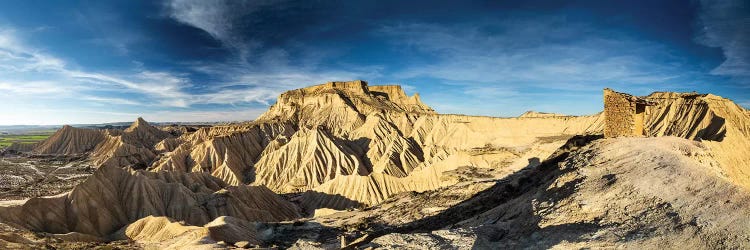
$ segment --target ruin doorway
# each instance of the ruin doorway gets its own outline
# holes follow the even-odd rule
[[[636,103],[635,113],[634,120],[634,127],[633,131],[634,135],[639,136],[644,136],[645,134],[644,124],[645,116],[645,109],[646,105],[641,103]]]

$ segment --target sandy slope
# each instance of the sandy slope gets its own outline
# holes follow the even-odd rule
[[[299,216],[295,207],[264,187],[240,186],[229,186],[219,179],[203,173],[191,173],[127,171],[118,167],[104,166],[91,177],[76,187],[69,193],[51,197],[32,198],[23,204],[4,207],[0,207],[0,220],[22,226],[28,229],[59,234],[63,233],[76,232],[103,237],[107,236],[125,225],[147,216],[165,216],[184,221],[192,225],[203,225],[220,216],[232,216],[253,221],[277,221],[293,219]]]
[[[746,153],[750,150],[750,116],[745,109],[730,100],[710,94],[702,95],[657,92],[648,96],[649,99],[656,101],[658,105],[648,108],[646,122],[649,135],[654,136],[661,136],[668,135],[691,139],[701,140],[712,149],[714,156],[721,164],[722,172],[733,181],[750,189],[750,154]]]
[[[175,136],[138,119],[128,130],[89,130],[66,127],[31,150],[38,154],[86,154],[100,170],[66,195],[30,199],[26,204],[0,207],[0,220],[27,228],[59,234],[74,234],[68,238],[96,236],[111,239],[136,239],[145,244],[176,248],[217,243],[222,234],[211,235],[211,225],[224,215],[241,221],[228,223],[252,233],[249,222],[294,220],[302,215],[320,214],[320,218],[298,227],[265,223],[258,227],[278,227],[291,233],[268,233],[234,237],[260,244],[293,242],[300,229],[312,229],[324,236],[299,242],[326,242],[343,230],[357,228],[351,237],[360,237],[363,230],[373,233],[357,244],[397,248],[399,244],[452,245],[458,248],[500,246],[558,247],[599,246],[654,247],[675,245],[682,241],[692,247],[741,246],[748,229],[726,225],[729,217],[745,223],[746,217],[732,209],[746,210],[750,156],[750,119],[748,111],[726,99],[711,95],[655,93],[647,97],[659,104],[646,110],[646,133],[660,138],[629,138],[598,140],[579,150],[576,141],[594,138],[574,136],[601,134],[605,118],[602,113],[589,116],[570,116],[530,113],[514,118],[501,118],[437,114],[416,96],[408,97],[398,86],[369,86],[363,81],[329,83],[288,91],[254,123],[204,128]],[[325,215],[333,211],[378,205],[365,211]],[[277,193],[285,193],[294,203],[285,202]]]
[[[632,248],[643,249],[685,247],[692,249],[745,248],[750,240],[750,217],[744,211],[750,210],[750,194],[720,174],[719,165],[712,157],[710,150],[704,144],[675,137],[656,138],[625,138],[596,140],[581,148],[573,147],[559,151],[550,159],[539,166],[525,169],[498,181],[469,182],[428,192],[398,195],[368,210],[345,212],[319,217],[315,221],[331,228],[362,228],[348,233],[349,241],[361,247],[373,247],[387,249],[418,249],[425,247],[461,249],[518,248],[544,249],[549,248]],[[312,239],[298,239],[297,246],[323,246],[335,243],[337,238],[329,241],[311,240],[324,244],[304,243]]]

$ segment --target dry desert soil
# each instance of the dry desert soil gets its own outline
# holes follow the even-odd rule
[[[284,92],[266,112],[250,123],[197,127],[159,127],[139,118],[126,129],[90,129],[65,126],[44,140],[33,144],[12,144],[2,150],[0,161],[0,249],[208,249],[241,248],[324,249],[578,249],[582,248],[669,249],[748,249],[750,243],[750,112],[728,99],[709,94],[655,93],[640,98],[649,102],[643,117],[643,136],[604,137],[604,129],[613,122],[602,113],[584,116],[528,112],[519,117],[504,118],[438,114],[416,96],[407,96],[400,86],[371,86],[362,81],[328,83]]]

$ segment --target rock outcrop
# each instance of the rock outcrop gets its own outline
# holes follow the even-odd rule
[[[558,224],[593,223],[605,235],[627,232],[621,226],[638,228],[640,224],[623,218],[631,212],[660,211],[654,222],[659,228],[674,227],[728,231],[725,220],[693,204],[714,194],[741,199],[738,207],[746,207],[740,187],[750,187],[750,174],[745,170],[750,163],[750,117],[747,110],[726,99],[714,95],[657,93],[642,98],[651,104],[642,113],[644,134],[662,139],[620,138],[594,142],[592,146],[575,152],[569,146],[579,138],[597,138],[605,129],[604,113],[585,116],[571,116],[533,112],[510,118],[436,114],[415,95],[409,98],[399,86],[369,86],[362,81],[328,83],[284,92],[270,109],[253,122],[168,133],[139,118],[126,130],[89,130],[66,127],[33,149],[38,154],[90,154],[89,159],[100,168],[96,173],[69,193],[53,197],[33,198],[21,205],[0,207],[0,220],[37,231],[134,240],[158,247],[192,247],[206,242],[244,240],[251,244],[257,243],[255,222],[291,220],[323,208],[338,211],[384,203],[394,207],[392,198],[453,188],[473,187],[471,195],[459,196],[469,200],[485,184],[502,180],[496,190],[499,197],[477,195],[489,203],[470,209],[473,217],[438,217],[430,222],[481,227],[488,221],[499,225],[497,229],[526,242],[527,231],[516,231],[509,223],[528,226],[532,230],[551,227],[546,235],[552,237]],[[697,228],[685,217],[671,221],[665,220],[671,210],[681,215],[698,217],[703,213],[720,224]],[[682,197],[691,195],[682,191],[687,186],[704,190],[684,201],[659,191],[675,189]],[[570,195],[580,191],[586,195],[543,203],[558,192]],[[646,187],[637,175],[652,175],[642,179],[657,183],[656,175],[670,182],[653,184],[657,189]],[[658,234],[684,239],[687,231],[675,230]],[[683,183],[660,168],[688,177],[693,183]],[[720,241],[729,235],[702,234],[707,239]],[[614,185],[603,171],[616,168]],[[556,163],[576,165],[550,165],[541,159],[553,159]],[[554,213],[568,213],[574,221],[559,217]],[[285,202],[277,193],[293,199],[296,203]],[[633,200],[622,199],[628,194],[638,194]],[[616,209],[599,205],[610,201]],[[447,215],[464,216],[451,209]],[[662,201],[667,201],[675,207],[665,208]],[[613,223],[602,224],[603,217]],[[391,235],[393,239],[407,236]],[[643,205],[643,209],[630,206]]]
[[[525,112],[518,117],[523,118],[531,118],[550,117],[565,117],[570,115],[568,115],[553,113],[539,112],[533,111],[528,111],[526,112]]]
[[[112,235],[112,238],[120,240],[129,240],[137,242],[147,248],[172,249],[212,249],[226,247],[226,244],[234,244],[238,242],[243,242],[249,246],[263,244],[258,240],[256,228],[253,223],[233,217],[223,216],[217,218],[203,226],[190,226],[167,217],[161,217],[149,216],[138,220],[124,227]],[[218,242],[224,242],[223,246],[218,244]]]
[[[156,157],[156,145],[163,140],[171,137],[170,134],[150,125],[146,121],[139,117],[131,126],[123,131],[108,131],[103,142],[98,145],[92,153],[91,158],[95,165],[102,166],[132,167],[138,169],[144,169],[148,167]]]
[[[260,123],[241,128],[230,128],[224,127],[204,128],[192,134],[183,135],[179,140],[183,142],[177,146],[169,146],[175,149],[166,153],[151,166],[152,171],[164,170],[184,172],[209,172],[216,176],[233,185],[252,182],[256,179],[255,165],[263,152],[270,152],[269,144],[275,141],[290,137],[297,130],[289,122],[274,122],[272,123]]]
[[[98,167],[103,166],[131,167],[141,169],[148,167],[156,157],[158,152],[156,145],[164,145],[169,142],[161,143],[166,139],[172,139],[172,135],[149,124],[139,117],[130,127],[124,130],[104,130],[80,128],[65,125],[54,134],[45,140],[37,144],[29,151],[33,154],[50,155],[79,155],[88,154],[93,164]]]
[[[366,116],[373,113],[380,113],[384,115],[385,119],[397,126],[401,131],[409,132],[409,125],[421,114],[435,114],[434,110],[421,103],[417,95],[408,99],[400,87],[393,86],[375,87],[372,92],[365,81],[353,81],[351,82],[331,82],[320,85],[288,91],[280,95],[276,103],[266,112],[256,120],[261,122],[277,120],[291,121],[302,127],[312,128],[322,126],[329,130],[336,136],[342,136],[362,125],[365,121]]]
[[[698,142],[676,137],[638,138],[625,137],[591,141],[585,138],[575,138],[537,167],[531,167],[490,184],[489,188],[481,181],[430,192],[400,195],[366,211],[334,215],[315,220],[329,226],[334,223],[342,227],[355,226],[364,222],[378,226],[348,247],[398,248],[399,244],[465,249],[510,248],[624,248],[643,249],[681,247],[696,249],[729,248],[743,248],[750,239],[750,217],[744,211],[750,208],[750,196],[747,191],[721,175],[709,148]]]
[[[33,148],[32,152],[38,154],[47,154],[64,155],[81,154],[90,152],[98,145],[106,139],[103,131],[97,130],[79,128],[75,128],[68,125],[65,125],[51,136],[38,144]]]
[[[747,110],[728,99],[710,94],[680,93],[657,92],[645,97],[645,98],[658,104],[646,108],[646,133],[650,136],[674,136],[701,141],[712,149],[712,152],[720,163],[723,173],[733,181],[745,187],[750,189],[750,174],[747,170],[747,166],[750,166],[750,154],[747,153],[750,148],[750,115],[748,115]]]
[[[324,130],[317,128],[311,130],[303,129],[294,134],[286,144],[271,152],[263,155],[256,164],[257,174],[256,184],[267,186],[275,191],[284,193],[305,191],[313,188],[340,175],[365,175],[369,172],[354,151],[341,142],[333,138]]]
[[[231,216],[251,221],[276,221],[289,220],[298,217],[296,208],[266,188],[258,186],[229,186],[221,180],[204,173],[194,173],[130,171],[114,166],[103,166],[95,174],[68,193],[52,197],[33,198],[23,204],[0,208],[0,220],[18,225],[28,229],[59,234],[73,232],[77,232],[102,237],[113,233],[122,227],[144,217],[152,216],[164,216],[183,221],[191,225],[201,226],[220,216]]]
[[[528,118],[496,118],[453,115],[436,115],[432,109],[421,103],[418,96],[408,97],[399,86],[369,86],[363,81],[333,82],[285,92],[269,110],[243,129],[224,127],[207,128],[173,139],[164,140],[159,148],[166,151],[149,169],[189,172],[208,172],[231,184],[248,183],[267,186],[276,192],[286,193],[311,191],[317,196],[315,204],[341,209],[343,203],[334,200],[327,202],[324,197],[340,198],[351,201],[345,204],[375,204],[397,193],[408,191],[423,191],[455,183],[461,177],[445,180],[443,173],[462,167],[478,167],[492,170],[501,175],[507,174],[528,165],[531,158],[543,159],[574,134],[600,133],[603,125],[600,115],[579,117],[569,116],[551,116]],[[310,200],[313,195],[307,192],[304,199]]]

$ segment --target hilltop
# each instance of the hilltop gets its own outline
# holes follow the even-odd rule
[[[246,241],[254,244],[328,248],[340,246],[340,235],[353,247],[398,248],[402,241],[426,246],[463,248],[499,246],[512,247],[655,247],[662,238],[666,247],[685,243],[700,249],[720,243],[729,248],[741,246],[750,229],[729,224],[718,214],[732,214],[733,220],[744,221],[750,217],[734,212],[748,209],[750,127],[748,111],[727,99],[708,94],[658,92],[642,98],[650,104],[643,112],[644,138],[602,138],[607,120],[604,112],[587,116],[571,116],[530,111],[518,117],[502,118],[438,114],[416,95],[408,96],[399,85],[371,86],[365,81],[332,82],[284,92],[268,110],[252,122],[204,127],[155,127],[140,117],[125,129],[93,129],[65,126],[44,141],[22,151],[33,157],[66,156],[84,157],[97,171],[68,192],[49,197],[34,197],[26,202],[0,207],[0,221],[31,230],[53,233],[55,238],[72,234],[97,240],[132,239],[148,246],[187,247]],[[245,228],[246,235],[231,231]],[[710,202],[714,210],[702,209]]]

